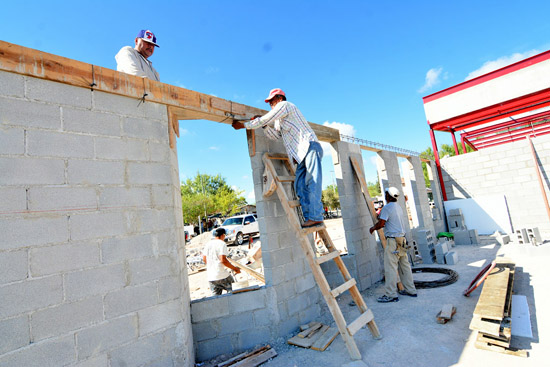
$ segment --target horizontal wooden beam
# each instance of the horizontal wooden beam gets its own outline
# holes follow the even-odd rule
[[[201,119],[231,124],[233,118],[246,119],[267,113],[267,111],[202,93],[105,68],[6,42],[0,40],[0,70],[34,77],[104,92],[164,104],[170,107],[170,119]],[[315,124],[311,124],[320,140],[330,142],[339,140],[338,130]]]

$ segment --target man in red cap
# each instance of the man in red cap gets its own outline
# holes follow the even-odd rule
[[[159,47],[156,41],[156,36],[149,30],[141,30],[135,39],[135,47],[125,46],[119,51],[115,57],[117,64],[117,70],[126,73],[142,77],[151,79],[156,81],[160,81],[158,72],[152,67],[152,62],[147,59],[154,54],[155,47]]]
[[[287,101],[285,93],[281,89],[277,88],[271,91],[265,102],[270,104],[272,110],[263,116],[257,117],[246,123],[236,121],[231,125],[237,130],[242,128],[251,129],[264,128],[265,135],[272,140],[282,138],[285,148],[290,159],[297,163],[296,174],[294,185],[296,193],[299,198],[304,218],[303,228],[317,225],[323,222],[323,206],[321,201],[322,189],[322,170],[321,163],[323,151],[314,132],[298,108],[293,104]]]

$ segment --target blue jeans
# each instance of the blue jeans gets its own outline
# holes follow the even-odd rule
[[[323,221],[323,206],[321,201],[322,193],[322,169],[321,162],[323,155],[323,151],[319,142],[312,141],[305,157],[297,167],[296,172],[296,176],[294,186],[301,205],[305,221],[309,220],[316,221]]]

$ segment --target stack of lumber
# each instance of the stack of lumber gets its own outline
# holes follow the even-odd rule
[[[289,339],[286,343],[305,348],[309,348],[320,351],[324,351],[329,346],[339,333],[338,329],[324,325],[318,322],[312,322],[308,324],[300,326],[301,332],[297,335]]]
[[[268,345],[265,346],[248,353],[243,353],[236,356],[224,362],[214,365],[217,367],[254,367],[258,366],[272,358],[278,355],[277,354],[276,351]]]
[[[490,350],[513,355],[526,356],[525,350],[517,350],[510,347],[511,335],[511,304],[515,267],[515,263],[506,258],[500,258],[496,260],[496,265],[490,273],[485,281],[469,327],[471,330],[479,332],[474,346],[480,349]]]

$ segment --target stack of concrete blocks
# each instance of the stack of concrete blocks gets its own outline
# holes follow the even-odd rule
[[[462,245],[479,244],[479,239],[478,234],[476,229],[468,230],[465,224],[464,218],[461,209],[457,208],[458,209],[451,209],[447,217],[447,221],[449,226],[449,230],[453,233],[456,245]]]
[[[511,239],[510,240],[510,235],[502,234],[498,231],[497,231],[491,236],[494,236],[497,241],[500,245],[505,245],[509,243],[510,243]]]
[[[515,230],[514,234],[515,236],[515,242],[519,243],[520,244],[528,244],[529,242],[529,236],[528,238],[527,232],[525,228],[523,228]]]
[[[517,229],[514,233],[515,238],[515,242],[522,244],[529,244],[538,245],[542,243],[542,239],[538,227],[531,228],[525,228]]]
[[[414,233],[416,243],[421,256],[422,256],[423,263],[428,264],[432,264],[436,262],[436,254],[434,242],[434,238],[431,230],[416,230]]]
[[[450,247],[454,246],[454,241],[449,240],[445,237],[441,237],[435,246],[436,260],[438,264],[442,264],[455,265],[458,260],[458,254],[454,251],[450,251]]]

